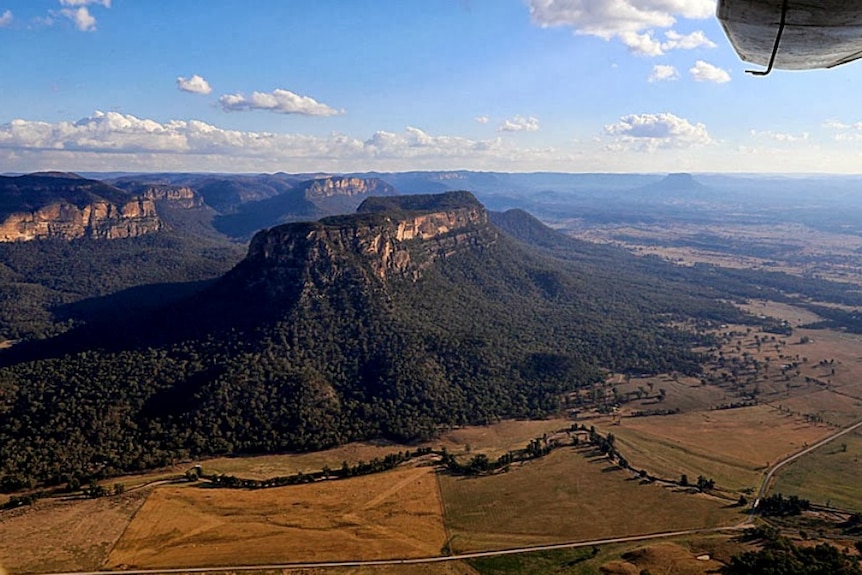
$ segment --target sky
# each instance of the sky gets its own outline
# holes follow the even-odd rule
[[[862,173],[862,62],[825,71],[777,72],[763,79],[749,75],[716,21],[714,0],[0,0],[0,172],[68,171],[344,172],[470,169],[492,171]]]

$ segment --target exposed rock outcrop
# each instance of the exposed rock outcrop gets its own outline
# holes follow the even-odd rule
[[[341,196],[380,195],[393,195],[397,193],[391,185],[377,178],[367,178],[334,176],[325,178],[316,179],[305,182],[302,186],[305,192],[305,198],[311,200]]]
[[[0,242],[28,241],[38,239],[61,239],[70,240],[85,237],[95,239],[114,239],[134,237],[158,231],[162,226],[152,199],[135,199],[119,206],[105,201],[92,203],[81,208],[69,203],[63,202],[54,203],[32,212],[14,213],[8,216],[0,224]]]
[[[437,196],[386,197],[383,205],[374,206],[381,199],[373,198],[372,207],[353,215],[325,218],[317,222],[288,224],[260,232],[252,240],[246,260],[235,270],[245,285],[263,289],[269,296],[278,297],[286,290],[295,293],[300,290],[346,282],[367,285],[378,280],[386,281],[395,278],[417,281],[424,271],[436,261],[452,256],[462,250],[486,247],[497,241],[497,231],[490,225],[486,210],[470,193],[454,192]]]
[[[114,239],[134,237],[158,231],[164,226],[157,213],[154,200],[146,197],[138,197],[103,183],[68,174],[51,173],[0,179],[0,242],[29,241],[39,239],[59,239],[70,240],[79,238]]]
[[[142,198],[152,200],[158,203],[165,203],[172,207],[189,209],[201,207],[204,203],[202,197],[189,187],[185,186],[155,185],[147,185],[138,190],[133,190],[133,193]]]

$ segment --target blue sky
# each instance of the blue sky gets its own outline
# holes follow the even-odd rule
[[[861,172],[862,158],[862,64],[852,64],[829,71],[777,72],[765,79],[748,76],[714,17],[714,0],[139,0],[0,0],[0,172],[47,170],[274,172],[448,169],[591,172]]]

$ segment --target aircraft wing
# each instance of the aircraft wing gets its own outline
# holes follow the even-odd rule
[[[742,60],[769,67],[771,62],[777,69],[796,70],[828,68],[847,63],[862,57],[862,0],[718,0],[717,15],[728,37]]]

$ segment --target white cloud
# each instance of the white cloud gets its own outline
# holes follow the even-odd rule
[[[527,117],[517,115],[512,118],[506,120],[499,126],[498,131],[509,132],[518,132],[527,131],[531,132],[539,130],[539,120],[535,117],[531,116]]]
[[[228,111],[263,110],[286,114],[296,114],[312,116],[331,116],[345,113],[317,101],[307,96],[302,96],[287,90],[277,89],[270,93],[254,92],[248,97],[240,93],[221,96],[219,100],[223,110]]]
[[[61,5],[74,7],[78,6],[99,5],[109,8],[111,7],[112,0],[59,0]]]
[[[47,25],[53,25],[54,19],[57,15],[61,16],[71,21],[79,31],[84,31],[88,32],[95,31],[97,27],[97,20],[90,12],[88,6],[101,6],[107,8],[111,8],[112,0],[59,0],[59,4],[64,7],[58,11],[49,11],[49,17],[36,19],[41,23]]]
[[[488,124],[490,120],[489,116],[482,115],[474,118],[474,119],[477,123],[484,124]]]
[[[682,35],[672,30],[665,32],[666,41],[662,43],[662,47],[663,51],[679,49],[689,50],[704,47],[711,48],[715,48],[716,44],[707,38],[703,31],[696,31],[687,35]]]
[[[606,125],[604,129],[606,134],[613,137],[613,142],[606,147],[610,150],[617,151],[631,150],[652,152],[658,149],[671,148],[682,148],[707,145],[713,141],[703,123],[693,124],[687,120],[670,113],[660,113],[658,114],[633,114],[622,117],[618,123]]]
[[[833,139],[838,142],[845,143],[862,141],[862,121],[849,123],[833,120],[829,120],[823,123],[823,127],[834,132]]]
[[[96,20],[90,13],[86,6],[82,6],[75,9],[69,8],[60,10],[60,14],[72,21],[77,29],[81,31],[96,31]]]
[[[728,72],[718,67],[698,59],[695,65],[689,71],[695,80],[699,82],[707,81],[720,84],[730,82],[731,78]]]
[[[673,65],[655,65],[648,79],[648,81],[652,83],[654,82],[675,80],[679,78],[679,72]]]
[[[199,75],[194,75],[189,78],[183,77],[177,77],[177,85],[180,90],[183,91],[196,94],[209,94],[213,91],[210,85],[204,78]]]
[[[13,20],[13,13],[9,10],[5,10],[0,16],[0,28],[6,27],[10,25]]]
[[[672,30],[665,32],[665,41],[656,39],[654,30],[673,27],[677,16],[690,19],[704,19],[712,17],[715,11],[715,0],[528,0],[533,21],[542,26],[569,26],[578,34],[595,36],[607,40],[617,38],[638,55],[659,56],[670,50],[715,46],[701,30],[684,36]]]
[[[794,143],[808,141],[810,136],[809,132],[804,132],[800,134],[793,134],[782,132],[777,132],[768,130],[760,131],[751,129],[749,133],[753,138],[769,139],[777,142],[786,143]]]

